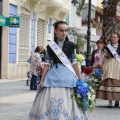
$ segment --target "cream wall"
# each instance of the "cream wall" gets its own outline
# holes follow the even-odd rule
[[[44,34],[45,32],[44,39],[44,46],[45,48],[47,44],[47,40],[48,34],[47,35],[48,27],[48,19],[51,18],[52,18],[52,21],[56,21],[56,19],[59,20],[63,20],[68,12],[69,12],[70,8],[70,4],[71,0],[48,0],[44,1],[36,0],[30,2],[30,0],[9,0],[8,5],[9,8],[9,3],[16,5],[18,10],[17,9],[17,13],[18,17],[21,13],[21,6],[26,8],[30,13],[30,20],[31,22],[33,12],[36,13],[36,28],[35,41],[35,45],[37,45],[37,21],[39,18],[45,20],[44,29]],[[13,64],[8,63],[8,58],[6,58],[6,65],[5,67],[5,63],[3,67],[6,69],[6,73],[5,78],[11,79],[18,78],[25,78],[26,76],[27,71],[29,70],[30,66],[28,63],[19,63],[18,60],[18,55],[19,37],[19,28],[17,28],[17,55],[16,62],[17,63]],[[8,46],[8,36],[3,36],[6,37],[6,40]],[[9,9],[6,9],[6,7],[4,7],[7,12],[8,15],[9,13]],[[8,29],[5,29],[6,33],[9,35]],[[51,37],[53,37],[53,32],[52,33],[50,36]],[[29,38],[31,42],[31,35],[30,33],[30,37]],[[8,55],[8,51],[6,48],[7,52],[7,57]],[[32,44],[30,43],[29,43],[30,45]],[[53,31],[53,27],[52,30]],[[31,27],[31,24],[30,25]],[[31,30],[30,32],[31,33]]]
[[[97,6],[101,8],[102,9],[103,8],[101,3],[102,3],[103,0],[97,0]]]
[[[1,51],[2,49],[1,54],[2,54],[1,59],[1,77],[2,79],[6,79],[7,77],[8,62],[8,41],[9,37],[8,34],[9,36],[9,31],[8,27],[2,27],[2,46]],[[8,17],[9,15],[9,1],[5,0],[3,0],[3,8],[2,13],[3,11],[3,16],[4,16]]]

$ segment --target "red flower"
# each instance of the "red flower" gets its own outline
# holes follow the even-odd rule
[[[84,73],[88,75],[90,74],[91,70],[91,68],[90,67],[86,67],[84,70]]]

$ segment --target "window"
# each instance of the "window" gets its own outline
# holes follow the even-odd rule
[[[95,12],[92,8],[91,10],[91,19],[94,19],[95,17]]]
[[[82,9],[82,19],[87,19],[88,17],[88,8],[86,7]],[[95,12],[92,8],[91,10],[91,19],[94,19],[95,17]]]
[[[49,18],[48,23],[48,33],[51,33],[51,27],[52,21],[51,23],[51,18]]]
[[[36,19],[36,14],[34,12],[32,16],[31,27],[31,52],[34,52],[35,48],[35,34],[36,36],[35,32],[36,28],[35,21],[36,23],[35,17]]]
[[[29,38],[30,34],[30,17],[29,16],[25,14],[21,14],[20,19],[21,17],[20,21],[21,25],[20,23],[20,27],[19,42],[19,54],[18,61],[20,62],[24,62],[29,58],[29,54],[30,42]]]
[[[91,44],[90,48],[91,46],[91,52],[92,54],[93,50],[95,50],[95,45]]]
[[[13,28],[9,27],[9,63],[16,63],[16,51],[17,47],[16,49],[17,37],[17,28]],[[9,16],[16,16],[17,14],[17,6],[16,6],[12,4],[10,4],[9,7]]]
[[[88,15],[88,8],[83,8],[82,11],[82,19],[86,19]]]
[[[69,25],[69,14],[67,14],[66,19],[67,24]]]

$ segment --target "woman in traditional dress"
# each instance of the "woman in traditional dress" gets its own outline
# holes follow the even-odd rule
[[[100,87],[99,88],[97,92],[97,98],[103,99],[105,100],[109,100],[108,108],[111,108],[112,106],[112,101],[115,100],[116,102],[115,101],[115,106],[117,107],[119,106],[120,94],[120,62],[116,59],[112,53],[108,48],[109,47],[105,47],[105,54],[103,62],[102,70],[103,72],[103,76]],[[119,35],[118,33],[115,33],[111,34],[111,43],[112,47],[118,54],[119,56],[120,54],[120,46]]]
[[[78,107],[74,98],[71,98],[71,95],[74,94],[74,90],[73,89],[76,85],[76,81],[79,80],[80,80],[80,71],[77,64],[76,56],[74,50],[74,44],[68,40],[67,33],[67,26],[66,22],[62,21],[59,21],[54,24],[54,29],[55,35],[54,40],[62,51],[63,51],[69,60],[72,65],[74,70],[77,75],[78,79],[77,79],[75,75],[69,68],[64,65],[61,61],[55,54],[49,45],[48,47],[47,45],[47,51],[46,60],[41,80],[39,84],[39,89],[35,98],[31,111],[29,115],[29,120],[43,120],[41,119],[48,120],[85,120],[85,118],[82,110],[79,108]],[[51,62],[52,60],[52,64],[51,66]],[[50,70],[49,68],[50,66]]]

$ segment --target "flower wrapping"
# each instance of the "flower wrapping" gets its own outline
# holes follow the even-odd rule
[[[88,102],[86,97],[88,93],[88,84],[83,82],[85,81],[83,80],[79,80],[81,81],[76,81],[76,86],[78,86],[77,91],[77,97],[80,98],[82,99],[84,108],[83,109],[85,112],[88,108]],[[79,96],[80,96],[81,97],[79,97]]]

